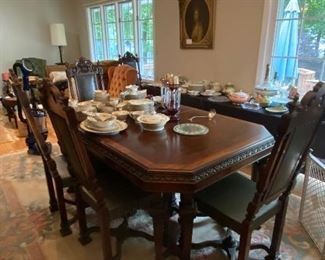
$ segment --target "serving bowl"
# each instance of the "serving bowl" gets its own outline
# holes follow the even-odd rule
[[[250,97],[250,95],[242,91],[238,91],[240,92],[235,92],[228,95],[228,97],[232,103],[237,104],[242,104],[249,101]]]
[[[145,115],[140,115],[137,119],[138,122],[142,125],[144,130],[151,131],[159,131],[163,130],[165,125],[169,120],[170,118],[167,116],[163,114],[158,113],[156,114],[151,114],[153,115],[147,114],[149,115],[143,114]]]

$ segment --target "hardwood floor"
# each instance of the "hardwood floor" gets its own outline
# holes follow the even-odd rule
[[[27,152],[27,147],[25,141],[25,137],[18,137],[19,133],[18,129],[15,129],[14,124],[13,122],[10,123],[7,118],[3,112],[0,112],[0,133],[4,132],[11,140],[0,142],[0,156],[3,155],[7,154],[12,153],[26,149]],[[47,141],[51,142],[52,143],[56,143],[57,139],[49,118],[47,118],[47,125],[49,134],[48,135]],[[0,135],[0,139],[1,141],[1,137]]]

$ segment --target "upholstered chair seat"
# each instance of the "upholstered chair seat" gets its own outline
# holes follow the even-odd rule
[[[131,85],[136,83],[137,77],[137,70],[132,67],[128,65],[120,65],[118,66],[109,68],[108,71],[109,84],[108,91],[111,97],[118,97],[120,93],[124,90],[127,85]]]

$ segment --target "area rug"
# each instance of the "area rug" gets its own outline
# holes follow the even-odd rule
[[[49,213],[48,195],[41,157],[29,155],[24,151],[0,157],[0,260],[19,259],[52,259],[56,260],[67,259],[72,260],[101,259],[101,244],[100,233],[92,234],[93,241],[85,247],[78,243],[78,228],[77,224],[72,225],[73,234],[61,238],[59,231],[59,213]],[[300,198],[293,194],[290,199],[285,228],[281,246],[281,259],[320,259],[319,253],[297,220],[300,203]],[[129,238],[123,245],[123,259],[129,260],[140,259],[154,259],[154,244],[141,238]],[[209,218],[196,218],[193,238],[195,242],[210,238],[217,238],[222,233],[223,229],[219,227]],[[144,211],[139,211],[129,221],[131,226],[139,228],[149,233],[153,232],[151,219]],[[227,259],[222,251],[211,248],[192,252],[192,259]],[[273,219],[253,234],[253,242],[262,241],[269,243],[271,231],[273,227]],[[250,259],[262,259],[265,255],[263,251],[252,251]],[[90,221],[96,222],[95,216],[92,211],[88,211]],[[54,145],[53,152],[59,153],[58,145]],[[69,207],[69,212],[73,213],[74,209]],[[177,215],[173,219],[176,226]],[[178,259],[173,256],[168,259]]]

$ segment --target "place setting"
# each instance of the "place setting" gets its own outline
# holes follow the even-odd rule
[[[126,130],[128,126],[126,122],[117,119],[116,116],[106,113],[95,113],[92,115],[88,115],[86,119],[80,123],[80,128],[85,131],[98,134],[113,135],[120,133],[122,131]]]

